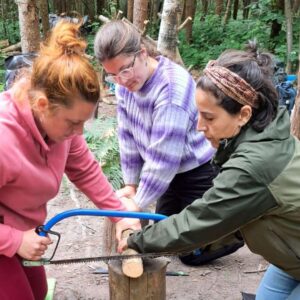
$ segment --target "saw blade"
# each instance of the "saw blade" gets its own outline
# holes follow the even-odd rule
[[[30,267],[35,266],[52,265],[50,264],[57,265],[67,264],[84,263],[101,261],[108,262],[111,260],[124,260],[138,258],[148,258],[169,257],[176,256],[179,254],[171,253],[144,253],[144,254],[122,255],[98,256],[100,257],[77,258],[70,259],[52,260],[45,258],[42,259],[37,261],[25,260],[22,261],[22,265],[25,266]]]

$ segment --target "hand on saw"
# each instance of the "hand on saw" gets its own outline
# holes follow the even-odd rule
[[[48,237],[44,237],[40,236],[37,234],[35,229],[30,229],[32,230],[24,231],[22,241],[17,253],[20,257],[31,260],[40,260],[41,258],[44,254],[48,247],[52,242],[50,238]]]

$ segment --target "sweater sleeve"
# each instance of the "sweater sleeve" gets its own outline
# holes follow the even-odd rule
[[[233,169],[222,172],[214,181],[214,186],[205,193],[202,199],[198,199],[188,206],[177,215],[173,215],[167,219],[146,227],[141,231],[134,234],[129,237],[128,242],[129,247],[137,250],[141,252],[163,252],[167,251],[180,252],[188,251],[211,243],[239,229],[264,214],[271,209],[277,207],[278,205],[264,184],[260,182],[246,171],[241,169]]]
[[[16,158],[15,151],[10,151],[8,147],[0,147],[0,190],[4,186],[9,182],[13,182],[18,175],[21,167],[19,160]],[[12,257],[17,251],[22,241],[23,236],[23,232],[12,227],[8,225],[0,224],[0,255],[6,255],[4,256]],[[1,216],[1,203],[4,199],[0,199],[0,216]],[[10,141],[10,146],[14,147],[12,143]],[[5,216],[2,216],[5,220]]]
[[[15,255],[21,244],[23,236],[23,232],[12,227],[7,225],[0,224],[0,255],[4,255],[10,257],[14,256]]]
[[[184,109],[174,104],[170,103],[159,106],[155,111],[153,115],[153,123],[150,142],[146,152],[146,156],[140,178],[140,181],[135,199],[136,203],[142,208],[146,207],[150,204],[158,199],[167,189],[170,183],[176,174],[180,165],[182,159],[186,136],[189,124],[189,115]]]
[[[116,196],[111,185],[103,173],[98,163],[91,152],[88,148],[83,136],[76,136],[72,140],[65,171],[70,180],[88,197],[94,202],[96,206],[102,209],[117,210],[126,210],[124,206]],[[117,222],[121,218],[112,218],[113,221]]]
[[[137,148],[136,143],[131,132],[128,127],[127,117],[128,118],[125,108],[123,106],[123,102],[121,93],[118,93],[118,115],[117,113],[118,119],[118,136],[120,151],[120,156],[121,166],[123,178],[125,184],[138,184],[139,180],[140,173],[143,165],[143,161]]]

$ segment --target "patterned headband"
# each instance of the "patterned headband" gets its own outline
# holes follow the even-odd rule
[[[242,78],[235,73],[224,67],[219,66],[215,66],[215,61],[209,61],[204,71],[204,75],[208,77],[225,95],[230,97],[236,101],[243,105],[248,105],[255,108],[258,108],[257,100],[258,98],[256,91]]]

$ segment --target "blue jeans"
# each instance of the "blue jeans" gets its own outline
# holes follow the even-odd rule
[[[270,265],[267,270],[258,288],[256,296],[256,300],[300,300],[300,282],[285,272],[278,268],[273,265]]]

